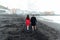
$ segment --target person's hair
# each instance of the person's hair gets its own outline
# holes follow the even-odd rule
[[[28,14],[26,18],[26,19],[30,19]]]

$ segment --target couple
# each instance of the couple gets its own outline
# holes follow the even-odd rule
[[[30,22],[31,24],[33,32],[35,29],[36,31],[36,23],[37,21],[35,16],[34,18],[34,14],[31,18],[30,20],[29,15],[27,15],[26,20],[26,26],[27,30],[29,30]]]

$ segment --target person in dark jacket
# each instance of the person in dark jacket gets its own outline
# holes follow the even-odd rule
[[[37,21],[35,16],[34,18],[34,14],[31,18],[31,23],[33,32],[35,29],[36,31],[36,23]]]
[[[30,22],[30,20],[29,15],[27,15],[25,23],[26,23],[26,27],[28,31],[29,30]]]

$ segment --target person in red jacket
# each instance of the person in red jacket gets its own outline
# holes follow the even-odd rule
[[[26,21],[26,27],[28,31],[29,29],[30,23],[30,19],[28,14],[27,16],[26,19],[25,23]]]

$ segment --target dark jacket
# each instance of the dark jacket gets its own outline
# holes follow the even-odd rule
[[[36,21],[37,23],[36,17],[31,17],[31,25],[36,25]]]

